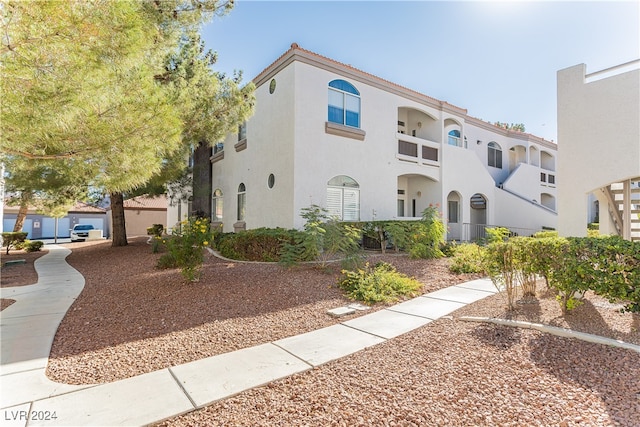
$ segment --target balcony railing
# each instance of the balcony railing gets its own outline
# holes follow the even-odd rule
[[[535,229],[519,227],[503,226],[483,224],[459,223],[448,223],[449,232],[448,235],[448,240],[452,240],[468,242],[481,240],[487,238],[487,229],[501,227],[509,229],[512,236],[530,236],[542,230],[540,229]]]
[[[398,159],[400,160],[434,166],[439,166],[439,144],[435,142],[420,138],[412,137],[402,134],[398,134]]]

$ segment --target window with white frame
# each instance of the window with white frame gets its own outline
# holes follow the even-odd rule
[[[343,80],[334,80],[329,83],[328,94],[328,121],[331,122],[353,127],[360,128],[360,93],[353,85]]]
[[[246,122],[244,122],[238,126],[238,140],[239,142],[245,140],[246,138]]]
[[[237,201],[237,221],[244,221],[245,217],[246,205],[246,188],[244,183],[241,183],[238,188]]]
[[[347,176],[342,175],[335,177],[328,181],[327,186],[327,209],[329,215],[344,221],[358,221],[360,208],[359,197],[359,184],[354,180]]]
[[[462,145],[460,139],[461,134],[459,130],[452,130],[448,132],[448,143],[449,145],[461,147]]]
[[[456,200],[449,200],[448,203],[448,223],[458,223],[459,221],[459,202]]]
[[[220,189],[216,189],[213,194],[212,201],[212,221],[223,221],[223,194]]]
[[[494,142],[490,142],[487,149],[488,151],[488,166],[497,168],[502,169],[502,152],[501,148],[498,144]]]

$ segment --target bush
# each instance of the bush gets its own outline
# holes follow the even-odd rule
[[[189,282],[198,281],[203,261],[203,249],[212,242],[213,236],[210,230],[208,219],[192,218],[181,222],[172,231],[172,236],[165,241],[168,252],[159,258],[157,266],[160,268],[180,268],[183,275]]]
[[[42,241],[35,241],[25,240],[23,244],[22,243],[22,248],[27,252],[35,252],[40,251],[44,244]]]
[[[484,247],[474,243],[465,243],[458,245],[452,245],[451,250],[453,254],[449,268],[451,272],[458,274],[465,273],[484,273],[484,259],[486,255],[486,250]]]
[[[445,241],[445,234],[446,230],[439,211],[436,206],[430,206],[423,211],[421,220],[414,223],[415,227],[412,231],[412,237],[409,249],[411,258],[431,259],[436,258],[440,258],[444,256],[441,247]]]
[[[347,294],[349,298],[370,304],[374,304],[380,302],[388,303],[397,301],[405,297],[413,297],[419,294],[423,286],[421,283],[414,279],[400,273],[390,264],[382,262],[372,267],[367,263],[364,268],[353,271],[343,270],[339,285]]]
[[[359,242],[361,236],[361,232],[356,225],[341,222],[334,218],[329,217],[327,210],[317,205],[302,209],[302,216],[306,221],[302,234],[296,236],[294,241],[285,245],[282,256],[283,263],[291,265],[299,260],[319,260],[324,268],[330,260],[341,258],[344,268],[357,266],[361,261]]]
[[[6,248],[6,254],[8,255],[11,248],[16,248],[22,243],[26,240],[28,233],[26,232],[4,232],[0,235],[2,235],[2,243]]]
[[[225,257],[238,260],[276,262],[281,260],[281,257],[286,245],[291,245],[301,239],[302,233],[296,230],[288,230],[280,228],[271,229],[269,228],[260,228],[233,233],[221,233],[215,237],[215,248]],[[303,259],[295,257],[298,261]]]

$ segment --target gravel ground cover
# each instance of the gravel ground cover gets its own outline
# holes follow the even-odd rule
[[[618,313],[619,306],[587,293],[584,303],[568,316],[561,316],[558,303],[541,286],[537,301],[521,301],[516,312],[506,313],[504,296],[500,295],[484,299],[417,330],[345,358],[250,391],[158,424],[163,426],[388,425],[639,426],[640,412],[640,353],[563,338],[531,330],[460,321],[459,316],[490,316],[544,323],[615,338],[640,345],[639,316]],[[78,384],[111,381],[317,329],[341,321],[329,317],[325,311],[348,303],[335,285],[339,273],[336,265],[324,272],[307,266],[287,270],[277,265],[247,264],[223,261],[208,255],[201,282],[185,285],[178,271],[154,269],[157,256],[142,238],[123,248],[111,248],[108,243],[79,243],[68,245],[74,252],[66,259],[86,277],[86,287],[65,317],[55,338],[48,370],[49,377],[56,381]],[[474,277],[453,275],[447,271],[447,260],[418,261],[395,255],[371,257],[392,262],[399,270],[425,283],[425,293]]]

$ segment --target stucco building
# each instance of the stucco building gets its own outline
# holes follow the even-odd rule
[[[301,228],[304,224],[300,209],[316,204],[327,208],[331,214],[348,221],[417,218],[428,205],[438,205],[448,226],[448,239],[466,240],[482,236],[485,225],[508,226],[520,234],[529,234],[544,227],[556,228],[556,182],[557,151],[554,143],[526,133],[501,128],[468,115],[467,110],[433,98],[293,45],[254,79],[257,88],[255,113],[235,135],[230,135],[212,150],[212,220],[222,223],[224,231],[264,227]]]
[[[627,239],[640,240],[640,59],[628,63],[587,74],[585,63],[557,71],[557,84],[559,159],[558,168],[558,228],[561,235],[570,236],[585,236],[588,222],[598,217],[601,234],[617,234]],[[598,210],[597,215],[588,213]]]

